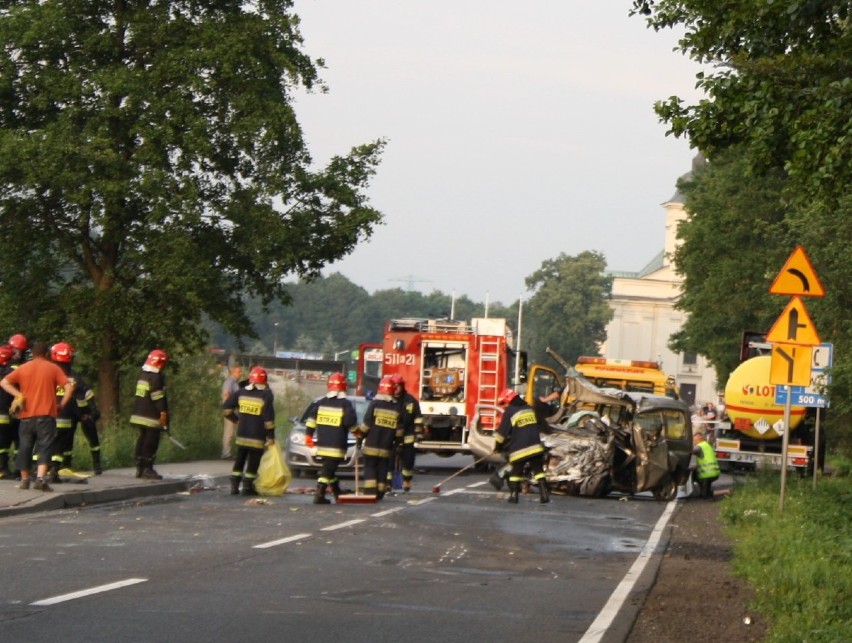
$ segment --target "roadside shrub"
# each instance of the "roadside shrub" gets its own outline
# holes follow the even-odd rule
[[[735,494],[723,504],[721,515],[734,542],[735,555],[733,565],[734,573],[747,579],[755,589],[757,597],[753,607],[766,616],[770,623],[769,641],[852,641],[852,534],[848,529],[852,516],[852,481],[848,478],[822,478],[814,491],[810,478],[787,478],[784,512],[779,511],[780,482],[778,474],[767,474],[752,479],[754,483],[737,485]]]

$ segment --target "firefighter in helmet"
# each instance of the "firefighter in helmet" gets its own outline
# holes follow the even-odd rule
[[[540,432],[544,427],[540,426],[534,410],[513,390],[509,388],[502,390],[496,403],[504,408],[502,418],[495,435],[496,450],[506,450],[511,469],[509,476],[509,486],[510,492],[508,503],[518,503],[525,465],[529,465],[530,471],[539,487],[541,504],[549,502],[549,493],[543,468],[545,451],[540,439]]]
[[[73,403],[59,409],[56,420],[56,433],[53,445],[49,470],[49,483],[60,483],[59,470],[66,466],[70,468],[73,452],[74,430],[79,419],[77,405]],[[74,356],[74,348],[66,342],[58,342],[50,347],[50,359],[61,368],[66,377],[75,384],[75,399],[80,386],[76,373],[72,371],[71,366]],[[57,405],[61,400],[65,390],[59,389],[57,393]]]
[[[346,397],[347,382],[344,374],[337,372],[330,375],[327,381],[327,395],[313,403],[306,415],[306,446],[316,446],[316,455],[323,459],[322,469],[318,477],[314,504],[329,504],[330,502],[325,496],[326,490],[330,487],[336,500],[341,493],[336,471],[345,457],[348,446],[348,434],[357,428],[357,416],[353,405]]]
[[[154,349],[149,353],[138,377],[130,422],[131,426],[137,429],[138,433],[135,449],[135,457],[137,465],[136,477],[146,479],[163,479],[153,467],[162,432],[168,430],[169,413],[167,400],[165,375],[162,371],[168,360],[167,354],[162,349]]]
[[[277,449],[274,432],[275,426],[274,396],[267,382],[268,378],[266,370],[258,365],[250,370],[247,385],[239,389],[228,397],[223,404],[223,412],[225,417],[237,423],[235,443],[237,449],[231,476],[231,495],[238,495],[242,480],[242,495],[249,496],[258,495],[254,485],[265,446]]]
[[[394,387],[393,397],[402,410],[403,434],[399,449],[399,453],[403,482],[403,491],[407,493],[411,490],[414,471],[416,453],[415,444],[417,436],[423,429],[423,419],[418,400],[412,395],[406,391],[404,378],[400,375],[396,374],[391,376]]]
[[[16,477],[11,467],[13,451],[13,445],[17,446],[18,441],[17,428],[17,422],[12,418],[9,410],[14,397],[4,390],[0,388],[0,479],[10,479]],[[14,356],[14,351],[10,345],[1,345],[0,350],[0,380],[12,371],[11,361]]]
[[[14,369],[24,363],[26,351],[29,349],[29,343],[27,337],[19,333],[11,336],[8,341],[8,345],[13,349],[13,357],[10,363]]]
[[[403,422],[405,412],[398,401],[393,397],[396,386],[393,376],[384,376],[379,383],[376,395],[369,405],[365,413],[360,431],[363,436],[364,476],[364,490],[366,494],[376,495],[378,499],[382,499],[386,491],[391,458],[395,443],[403,438],[404,429]]]

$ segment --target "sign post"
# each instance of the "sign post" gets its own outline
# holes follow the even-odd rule
[[[786,395],[784,409],[779,510],[783,513],[785,496],[792,395],[792,385],[806,385],[810,383],[810,368],[813,356],[812,347],[821,345],[816,328],[807,311],[801,297],[821,297],[825,295],[825,291],[803,247],[799,245],[787,260],[768,290],[772,294],[792,296],[792,298],[767,335],[766,341],[774,344],[772,351],[772,364],[770,372],[770,384],[783,385]]]

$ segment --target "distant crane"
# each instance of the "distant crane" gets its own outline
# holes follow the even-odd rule
[[[432,282],[428,280],[421,279],[413,275],[407,275],[400,278],[389,280],[391,281],[405,283],[405,291],[410,291],[414,290],[415,284],[421,283],[426,284],[431,284]]]

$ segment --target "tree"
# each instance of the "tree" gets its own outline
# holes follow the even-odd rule
[[[743,0],[721,3],[717,0],[633,0],[634,13],[645,14],[648,25],[657,30],[678,25],[686,30],[679,43],[681,50],[695,60],[713,66],[714,73],[698,74],[698,84],[708,98],[690,106],[675,96],[657,104],[656,111],[677,136],[685,136],[712,161],[718,150],[741,144],[756,168],[784,168],[789,177],[788,196],[797,200],[837,202],[847,191],[852,179],[852,120],[852,29],[850,25],[852,6],[847,0],[826,0],[803,2],[767,2],[763,0]]]
[[[598,252],[586,251],[574,257],[561,254],[556,258],[544,261],[539,269],[525,279],[527,288],[535,291],[524,309],[524,327],[522,331],[528,351],[533,361],[544,361],[545,349],[550,346],[571,363],[582,354],[598,354],[599,346],[606,338],[606,326],[613,317],[613,312],[609,302],[612,286],[612,277],[605,274],[606,262],[604,256]]]
[[[249,329],[243,296],[258,296],[263,303],[288,299],[284,281],[287,276],[314,278],[325,265],[350,253],[381,221],[381,213],[370,207],[364,193],[385,142],[376,140],[330,160],[323,170],[314,169],[292,106],[295,89],[324,90],[319,74],[324,62],[305,55],[292,0],[270,0],[133,3],[71,3],[54,0],[8,2],[0,12],[0,198],[0,264],[6,325],[46,337],[60,336],[96,358],[101,407],[108,417],[117,409],[120,368],[138,364],[154,345],[178,354],[203,344],[203,314],[238,335]]]
[[[678,228],[679,243],[673,257],[676,270],[684,276],[683,293],[675,307],[688,313],[686,321],[669,343],[673,351],[701,353],[706,356],[716,369],[719,380],[722,384],[738,362],[740,339],[745,330],[768,330],[780,311],[778,297],[769,294],[767,277],[780,269],[789,253],[789,227],[785,222],[786,210],[781,195],[786,182],[784,172],[778,171],[762,176],[754,175],[740,149],[719,153],[718,160],[698,167],[690,177],[679,182],[677,187],[685,196],[686,219]]]

